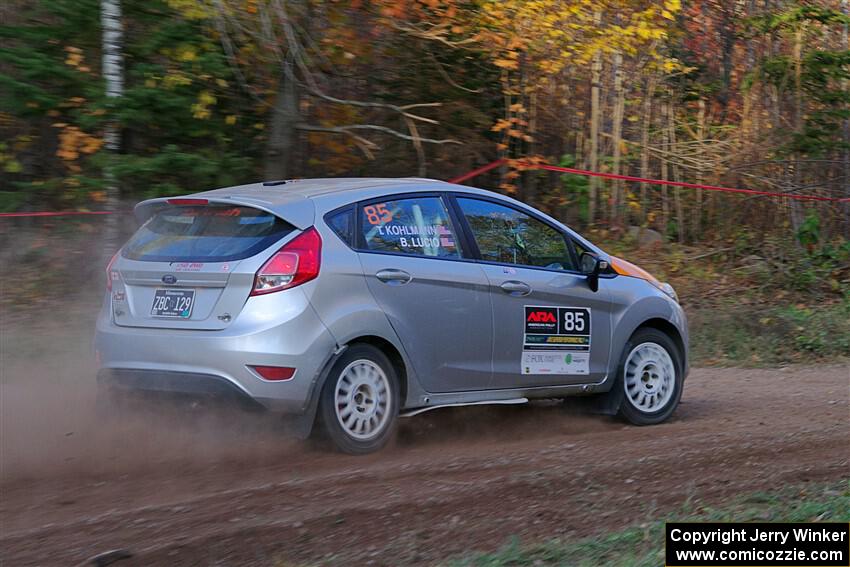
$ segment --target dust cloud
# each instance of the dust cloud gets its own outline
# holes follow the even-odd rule
[[[151,404],[132,408],[122,415],[96,410],[96,368],[92,346],[94,323],[93,313],[97,305],[86,305],[59,315],[54,322],[17,321],[12,323],[4,321],[0,333],[0,481],[7,482],[31,478],[61,476],[72,474],[118,474],[165,466],[204,467],[227,461],[241,461],[245,464],[260,463],[304,450],[304,444],[287,435],[283,423],[272,415],[246,412],[237,408],[212,406],[197,409],[188,404]]]
[[[144,472],[152,469],[193,471],[223,464],[238,467],[300,462],[329,456],[326,444],[299,441],[287,432],[282,419],[274,414],[249,412],[234,407],[211,405],[196,408],[188,404],[170,404],[160,401],[137,405],[121,415],[105,415],[96,408],[96,370],[92,345],[96,302],[89,300],[53,312],[51,321],[22,320],[3,324],[0,340],[0,482],[77,474],[99,476]],[[396,442],[382,453],[384,458],[403,457],[405,452],[439,444],[468,444],[472,453],[476,445],[489,446],[507,440],[598,431],[622,426],[605,418],[565,412],[560,405],[545,402],[524,406],[499,406],[439,409],[402,421]]]

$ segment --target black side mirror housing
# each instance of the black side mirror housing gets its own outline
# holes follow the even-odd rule
[[[599,285],[599,274],[608,268],[608,261],[601,258],[594,254],[583,252],[580,258],[580,265],[582,273],[586,275],[588,286],[593,292],[597,292]]]

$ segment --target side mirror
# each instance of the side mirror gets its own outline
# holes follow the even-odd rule
[[[598,292],[599,282],[599,274],[608,268],[608,262],[591,253],[583,252],[580,258],[580,265],[582,273],[586,275],[589,288],[594,292]]]

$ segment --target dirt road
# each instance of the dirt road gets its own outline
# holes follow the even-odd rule
[[[670,423],[648,428],[629,427],[604,417],[583,417],[555,405],[441,410],[406,420],[396,445],[378,455],[360,458],[331,454],[284,439],[265,420],[234,415],[173,420],[159,418],[108,431],[98,424],[78,422],[69,432],[48,417],[80,400],[56,399],[46,408],[26,411],[25,395],[8,386],[4,392],[3,472],[0,505],[0,565],[73,565],[108,549],[125,548],[135,555],[118,565],[280,565],[329,563],[390,565],[428,563],[475,549],[495,549],[515,534],[526,540],[586,536],[680,510],[688,502],[717,503],[741,493],[848,477],[850,451],[850,415],[848,408],[849,366],[835,365],[764,370],[695,369],[686,383],[684,401]]]

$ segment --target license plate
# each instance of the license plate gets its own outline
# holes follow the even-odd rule
[[[159,289],[155,292],[151,313],[152,316],[163,317],[183,318],[185,319],[190,317],[194,301],[195,290],[183,290]]]

